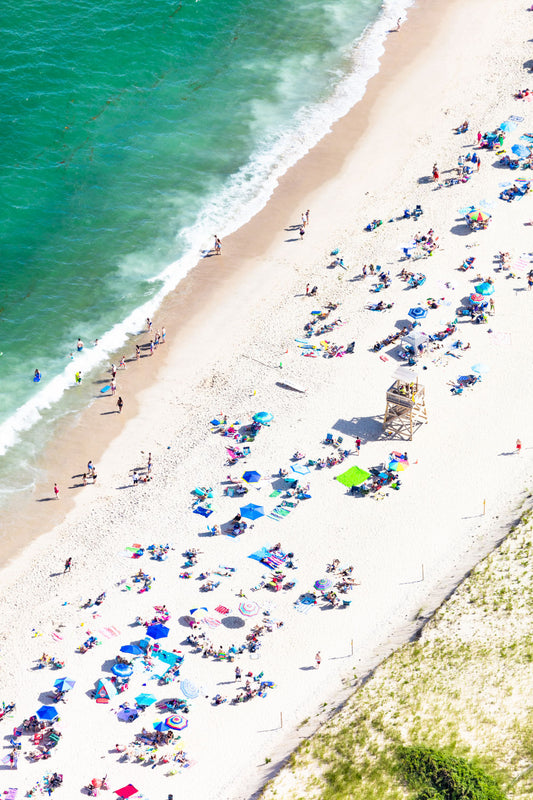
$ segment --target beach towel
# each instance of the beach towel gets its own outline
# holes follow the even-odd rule
[[[96,633],[106,638],[113,638],[120,635],[120,631],[114,626],[101,629]]]
[[[515,115],[511,115],[508,119],[515,122],[519,123],[524,121],[524,118],[520,116]]]
[[[250,558],[259,562],[261,562],[261,560],[269,555],[269,550],[267,547],[263,547],[248,556],[248,558]]]
[[[201,506],[197,506],[197,507],[193,509],[193,513],[195,513],[207,518],[208,517],[213,513],[214,513],[213,509],[206,508]]]
[[[296,611],[300,613],[305,614],[306,614],[310,611],[312,606],[297,601],[294,605],[295,612]]]
[[[271,569],[276,569],[283,565],[286,558],[285,554],[278,552],[274,553],[269,553],[266,557],[262,559],[262,563],[267,566]]]
[[[16,788],[9,788],[5,793],[4,792],[5,800],[16,800],[18,789]]]
[[[204,617],[202,621],[210,628],[213,629],[217,628],[221,624],[220,620],[218,620],[212,617]]]
[[[462,208],[458,209],[458,213],[463,216],[466,214],[471,212],[475,210],[474,206],[470,205],[471,206],[466,206]]]
[[[229,614],[230,609],[222,605],[220,605],[215,608],[215,611],[222,615],[226,615]]]
[[[282,506],[278,506],[274,508],[272,513],[280,516],[285,517],[290,513],[291,509]]]
[[[281,493],[280,491],[275,490],[268,496],[274,498],[278,497]]]
[[[498,346],[511,346],[511,334],[508,332],[492,332],[489,336],[492,343]]]

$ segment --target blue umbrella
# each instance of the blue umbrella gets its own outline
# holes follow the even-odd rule
[[[185,697],[189,699],[193,699],[199,696],[200,690],[191,680],[187,679],[180,680],[180,686],[181,692]]]
[[[146,707],[151,705],[156,702],[157,699],[153,694],[141,694],[135,698],[135,702],[140,706],[144,706]]]
[[[169,633],[169,628],[161,624],[155,624],[149,626],[146,631],[146,634],[150,637],[154,639],[166,638]]]
[[[257,519],[264,516],[264,509],[262,506],[251,503],[245,506],[240,508],[240,512],[242,516],[248,519],[253,520]]]
[[[514,121],[510,120],[506,120],[499,126],[500,130],[506,132],[510,132],[516,129],[517,125]],[[485,138],[495,138],[495,134],[490,134]]]
[[[532,154],[529,148],[523,145],[516,144],[511,147],[512,152],[520,158],[527,158]]]
[[[414,307],[409,310],[408,315],[412,318],[416,320],[425,318],[427,316],[428,312],[427,308],[419,307]]]
[[[273,415],[268,412],[263,411],[256,413],[253,417],[254,421],[264,425],[268,425],[273,419]]]
[[[250,483],[254,483],[259,481],[261,477],[261,476],[258,472],[254,471],[247,471],[243,474],[242,478],[245,482]]]
[[[152,724],[155,731],[161,732],[165,732],[172,729],[162,720]]]
[[[303,464],[298,464],[294,465],[291,465],[291,469],[296,473],[298,474],[305,475],[310,473],[310,469],[305,465]]]
[[[472,371],[477,373],[480,374],[484,374],[489,373],[490,369],[486,364],[482,363],[479,363],[472,366]]]
[[[119,652],[122,652],[133,655],[141,655],[144,651],[138,646],[133,644],[129,644],[121,647]]]
[[[116,676],[121,678],[125,678],[130,677],[133,673],[133,666],[128,664],[115,663],[111,669],[111,672]]]
[[[492,295],[494,293],[495,289],[493,284],[488,282],[484,282],[474,287],[475,291],[479,294],[486,296]]]
[[[58,712],[54,706],[44,705],[37,710],[36,715],[42,720],[49,721],[53,721],[57,719],[59,715]]]
[[[54,687],[63,692],[72,689],[76,682],[72,679],[64,677],[57,679],[54,683]]]

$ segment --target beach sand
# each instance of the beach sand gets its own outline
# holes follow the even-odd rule
[[[397,34],[389,35],[380,73],[370,82],[366,96],[282,181],[264,211],[223,243],[223,255],[204,260],[162,307],[154,326],[166,325],[168,343],[117,376],[126,407],[120,418],[110,397],[99,398],[72,426],[59,433],[32,501],[10,522],[9,554],[26,545],[2,570],[0,661],[3,699],[18,701],[4,732],[36,710],[57,677],[65,674],[78,681],[61,713],[62,742],[46,764],[28,764],[24,758],[0,783],[28,790],[47,768],[63,772],[65,789],[75,793],[92,778],[107,774],[112,789],[132,781],[149,799],[181,791],[198,796],[245,798],[259,787],[307,730],[297,727],[348,691],[354,674],[361,675],[408,634],[420,609],[428,612],[506,529],[530,481],[533,426],[528,410],[532,379],[528,367],[530,296],[521,264],[513,280],[494,270],[493,255],[503,249],[517,257],[531,248],[531,196],[508,204],[498,201],[499,184],[518,175],[492,167],[498,157],[481,150],[482,169],[468,183],[438,190],[426,178],[437,160],[443,178],[473,146],[476,130],[491,130],[512,114],[525,118],[509,143],[533,127],[529,103],[513,100],[512,93],[528,82],[521,66],[528,56],[526,11],[518,4],[468,2],[439,5],[420,1]],[[184,651],[182,674],[202,687],[181,740],[195,766],[168,777],[169,764],[155,768],[120,762],[114,748],[160,716],[150,709],[134,724],[116,721],[118,703],[152,689],[159,699],[180,695],[177,684],[159,688],[151,673],[136,672],[129,692],[100,706],[86,695],[109,669],[120,646],[144,636],[134,618],[148,618],[162,602],[172,611],[167,649]],[[422,330],[441,331],[475,283],[477,273],[494,278],[496,313],[485,326],[460,321],[457,335],[472,346],[458,358],[444,355],[454,337],[419,361],[419,378],[425,387],[429,421],[410,442],[382,438],[385,394],[398,363],[395,346],[371,353],[372,344],[392,332],[411,307],[431,296],[449,303],[429,312]],[[272,510],[274,476],[297,449],[314,459],[334,452],[322,442],[328,432],[345,437],[343,445],[352,450],[357,435],[363,440],[360,456],[351,456],[339,467],[310,472],[311,496],[281,521],[261,518],[240,538],[206,536],[206,521],[192,512],[192,491],[197,485],[214,487],[212,524],[231,520],[243,502],[221,495],[226,477],[256,468],[264,478],[244,498]],[[183,615],[203,604],[211,617],[222,603],[245,627],[203,626],[215,646],[241,642],[260,615],[246,619],[238,611],[240,590],[284,625],[265,636],[257,657],[241,656],[238,665],[277,683],[265,699],[212,708],[214,694],[235,695],[234,665],[189,652]],[[395,449],[407,450],[410,463],[399,491],[355,499],[333,478],[349,466],[379,466]],[[295,611],[292,603],[321,577],[332,558],[354,565],[355,586],[348,609]],[[333,315],[345,322],[326,337],[336,343],[356,342],[355,353],[341,358],[303,358],[295,342],[311,314],[330,300],[340,305]],[[252,442],[250,456],[232,468],[224,466],[229,440],[209,431],[209,420],[221,413],[245,424],[259,410],[270,410],[275,420]],[[297,558],[296,586],[287,592],[250,591],[269,570],[246,556],[277,541]],[[436,254],[407,267],[428,275],[423,288],[409,291],[398,277],[402,244],[431,227],[440,238]],[[458,210],[487,198],[494,218],[487,232],[469,233]],[[372,262],[392,271],[393,286],[378,298],[369,291],[372,279],[360,280],[361,266]],[[165,562],[126,559],[125,546],[168,542],[173,548]],[[490,367],[480,384],[456,398],[446,383],[481,362]],[[236,568],[213,593],[199,593],[198,570],[221,567]],[[187,547],[203,550],[192,580],[179,579]],[[149,450],[153,456],[153,482],[133,488],[130,470],[145,467]],[[97,464],[97,484],[69,491],[90,458]],[[152,591],[139,595],[129,579],[141,567],[156,578]],[[67,662],[63,673],[34,667],[43,650]],[[91,630],[103,643],[83,655],[74,652]],[[396,305],[387,313],[365,311],[367,303],[383,298]],[[395,219],[419,202],[425,211],[418,222]],[[294,227],[307,207],[312,212],[303,243]],[[96,609],[80,610],[81,604],[105,590],[108,598]],[[334,248],[339,248],[348,269],[328,268]],[[475,269],[463,274],[456,269],[470,253],[476,256]],[[456,137],[451,130],[468,117],[470,132]],[[307,389],[302,395],[277,385],[288,380]],[[54,480],[61,488],[60,501],[36,502],[51,496]],[[319,286],[318,299],[304,297],[306,283]],[[370,234],[362,228],[375,217],[385,223]],[[64,560],[73,557],[73,571],[63,576]],[[320,670],[314,668],[317,649],[323,654]],[[520,456],[514,452],[517,436],[524,442]]]

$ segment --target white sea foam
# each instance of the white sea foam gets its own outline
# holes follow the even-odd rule
[[[184,255],[147,282],[161,282],[156,294],[101,336],[98,347],[86,348],[74,357],[60,374],[43,384],[36,394],[0,425],[0,456],[18,441],[21,433],[29,429],[42,419],[42,412],[59,401],[67,389],[75,384],[75,374],[79,369],[85,377],[104,362],[123,345],[129,335],[140,333],[147,317],[152,317],[163,300],[197,263],[200,256],[212,243],[213,230],[222,238],[235,231],[248,221],[265,206],[274,191],[281,176],[320,141],[331,129],[332,124],[347,113],[363,96],[369,79],[378,72],[387,33],[414,0],[391,0],[383,5],[378,19],[369,26],[353,46],[350,71],[345,77],[340,76],[333,94],[324,101],[303,109],[296,115],[292,126],[285,130],[272,141],[263,142],[252,157],[230,180],[224,190],[205,204],[195,223],[176,235]],[[143,262],[135,255],[125,258],[129,265],[141,271]],[[259,105],[256,113],[261,116]]]

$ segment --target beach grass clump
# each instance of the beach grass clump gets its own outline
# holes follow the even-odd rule
[[[416,800],[480,800],[507,800],[503,791],[498,780],[487,772],[480,764],[444,751],[422,746],[401,746],[397,752],[398,768],[407,785],[416,791]]]

